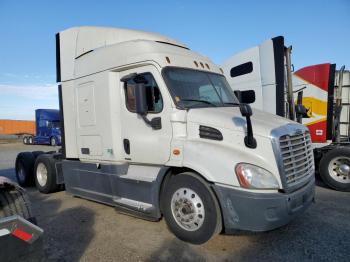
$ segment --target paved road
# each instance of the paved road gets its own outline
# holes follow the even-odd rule
[[[33,187],[28,190],[40,226],[45,230],[44,239],[44,256],[41,261],[160,261],[326,261],[350,261],[350,193],[336,192],[325,187],[321,184],[317,186],[316,191],[317,202],[304,214],[283,228],[264,233],[241,233],[237,235],[219,235],[204,245],[198,246],[188,244],[176,239],[168,230],[164,221],[156,222],[150,222],[117,213],[112,207],[73,197],[63,192],[46,195],[38,193]],[[27,146],[16,144],[10,145],[0,145],[0,174],[13,178],[14,173],[13,169],[16,152],[27,150],[53,150],[49,147]]]

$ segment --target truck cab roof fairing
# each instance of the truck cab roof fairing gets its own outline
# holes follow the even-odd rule
[[[36,115],[41,119],[45,119],[49,120],[58,121],[60,120],[59,111],[60,110],[52,109],[36,109]]]
[[[74,78],[74,63],[76,58],[95,49],[119,43],[136,40],[147,40],[154,41],[188,49],[185,45],[175,40],[159,34],[135,30],[131,30],[118,28],[98,27],[90,27],[86,26],[84,27],[75,27],[59,32],[56,37],[57,66],[57,82],[66,81],[70,80]],[[64,69],[59,65],[65,64]]]

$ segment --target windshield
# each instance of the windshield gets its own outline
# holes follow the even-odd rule
[[[163,76],[173,98],[176,105],[182,108],[209,107],[219,107],[237,105],[240,103],[235,96],[224,76],[218,74],[207,72],[189,69],[170,67],[166,67],[163,71]]]
[[[60,125],[61,127],[60,121],[58,121],[54,120],[55,121],[51,121],[49,124],[49,127],[54,128],[60,128]]]

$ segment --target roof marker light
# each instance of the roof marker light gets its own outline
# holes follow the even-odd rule
[[[198,66],[198,64],[195,60],[194,63],[196,66],[197,68]]]
[[[210,69],[210,68],[208,64],[206,62],[205,66],[206,64],[207,69],[211,70]]]
[[[201,61],[200,64],[203,69],[204,67],[204,65]]]

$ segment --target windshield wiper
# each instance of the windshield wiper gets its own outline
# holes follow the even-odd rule
[[[240,104],[241,103],[231,102],[227,102],[223,103],[226,105],[227,104],[228,105],[239,106]]]
[[[179,101],[187,101],[200,102],[205,103],[211,105],[215,107],[217,107],[217,105],[215,105],[215,104],[211,102],[206,100],[194,99],[182,99]]]

